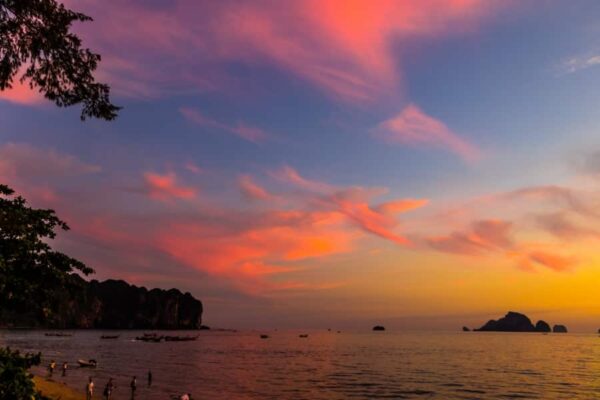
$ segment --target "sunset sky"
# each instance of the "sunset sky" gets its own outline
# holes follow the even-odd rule
[[[309,0],[305,1],[71,0],[64,4],[93,17],[95,21],[75,26],[86,45],[104,56],[97,76],[111,85],[114,102],[124,107],[116,121],[80,121],[78,108],[59,109],[22,84],[0,94],[0,180],[24,195],[34,207],[53,208],[73,229],[58,239],[55,246],[96,268],[96,279],[121,278],[139,285],[187,290],[205,302],[204,322],[212,326],[249,328],[268,327],[360,328],[383,322],[391,327],[448,329],[478,325],[511,309],[582,331],[600,328],[600,52],[600,1],[535,1],[439,0],[397,1]]]

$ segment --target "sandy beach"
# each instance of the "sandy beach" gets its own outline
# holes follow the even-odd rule
[[[47,379],[39,376],[35,376],[34,379],[36,389],[40,391],[43,395],[48,397],[53,400],[84,400],[85,397],[83,393],[76,391],[63,383]]]

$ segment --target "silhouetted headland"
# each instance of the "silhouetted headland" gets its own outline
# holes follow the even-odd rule
[[[15,327],[67,329],[201,329],[203,304],[189,293],[183,293],[176,289],[165,290],[161,289],[148,289],[131,285],[121,280],[108,280],[101,282],[94,280],[88,282],[76,275],[72,275],[74,291],[69,292],[57,292],[55,296],[56,310],[46,317],[34,314],[17,313],[4,309],[0,306],[0,327],[10,328]]]
[[[473,329],[476,331],[489,331],[512,332],[550,332],[550,325],[546,322],[542,320],[538,321],[534,326],[529,318],[525,315],[517,312],[509,311],[505,316],[497,320],[489,320],[488,322],[478,329]],[[567,332],[565,325],[555,325],[552,331],[555,332]]]

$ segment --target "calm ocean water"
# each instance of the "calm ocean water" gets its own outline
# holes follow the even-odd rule
[[[100,340],[101,331],[78,331],[71,337],[46,337],[42,331],[0,331],[0,344],[24,350],[43,351],[45,364],[54,358],[58,365],[54,378],[82,391],[88,375],[93,375],[98,389],[105,384],[109,376],[116,380],[115,399],[129,399],[129,381],[134,374],[138,376],[138,399],[168,399],[189,390],[195,399],[379,399],[508,399],[512,398],[551,399],[600,399],[600,339],[597,335],[494,333],[396,333],[392,332],[362,333],[309,332],[310,336],[304,340],[298,337],[298,332],[269,332],[270,339],[259,339],[259,332],[201,332],[196,342],[144,343],[131,340],[138,332],[119,332],[122,336],[116,340]],[[99,364],[96,370],[76,368],[78,358],[96,358]],[[60,377],[60,365],[64,359],[71,364],[66,378]],[[150,389],[146,385],[146,372],[152,370],[155,379]]]

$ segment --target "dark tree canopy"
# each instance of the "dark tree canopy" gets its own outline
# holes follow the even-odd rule
[[[55,238],[58,230],[69,230],[67,224],[58,218],[53,210],[29,208],[24,198],[14,195],[14,191],[7,186],[0,184],[0,320],[11,313],[29,313],[43,320],[51,319],[56,307],[55,300],[62,291],[71,290],[73,284],[72,273],[90,274],[94,271],[81,262],[51,248],[49,241]]]
[[[41,354],[27,354],[23,355],[18,351],[13,351],[9,348],[0,348],[0,399],[16,399],[49,400],[36,390],[30,374],[28,371],[32,366],[41,364]]]
[[[12,87],[13,80],[19,78],[21,82],[28,81],[31,88],[37,88],[47,98],[62,107],[83,103],[81,118],[93,117],[111,120],[115,118],[120,108],[111,103],[109,97],[110,89],[108,85],[97,82],[93,76],[101,57],[88,49],[81,47],[81,39],[69,30],[73,22],[83,22],[93,20],[86,15],[69,10],[55,0],[0,0],[0,91]],[[16,77],[23,70],[23,76]]]

